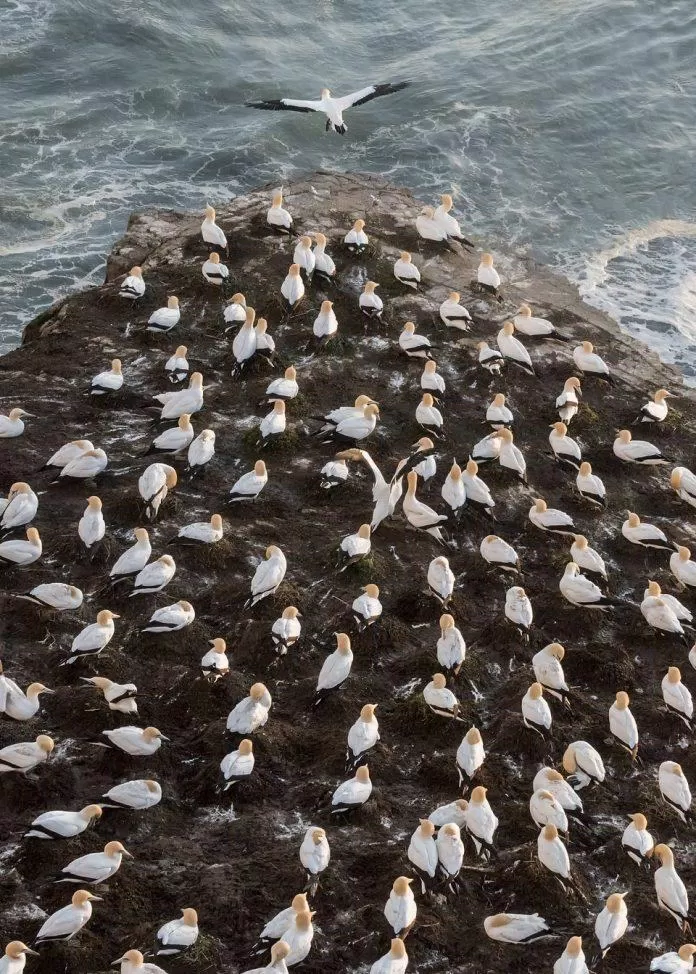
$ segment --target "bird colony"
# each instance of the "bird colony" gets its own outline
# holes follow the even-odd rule
[[[73,298],[29,328],[33,340],[5,358],[0,383],[2,656],[0,699],[1,972],[161,972],[408,971],[692,971],[694,853],[692,815],[695,567],[693,401],[677,379],[568,298],[564,309],[476,235],[447,193],[425,208],[382,183],[316,176],[308,186],[255,194],[194,222],[153,219],[147,234],[127,237],[110,261],[108,283]]]

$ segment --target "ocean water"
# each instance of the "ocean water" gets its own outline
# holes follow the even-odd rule
[[[696,383],[696,70],[696,11],[691,0],[525,0],[525,4],[503,0],[299,0],[253,4],[228,0],[89,3],[84,0],[0,0],[0,349],[17,343],[23,323],[62,294],[101,280],[105,256],[134,209],[151,205],[201,209],[269,180],[279,183],[319,167],[377,172],[430,198],[451,188],[465,229],[494,250],[497,244],[525,250],[576,279],[584,296],[680,366]],[[244,100],[289,95],[313,98],[324,85],[340,93],[377,81],[411,79],[413,88],[350,112],[346,138],[326,134],[320,116],[246,110]]]

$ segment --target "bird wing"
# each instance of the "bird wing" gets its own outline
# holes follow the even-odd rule
[[[81,924],[74,907],[71,904],[59,910],[55,913],[48,917],[38,933],[37,938],[48,937],[61,937],[72,933],[79,929]]]
[[[319,101],[299,100],[286,98],[261,101],[257,102],[247,102],[245,107],[251,107],[263,110],[276,111],[283,111],[285,110],[303,112],[322,111],[322,103]]]
[[[337,107],[342,112],[353,106],[363,104],[375,98],[394,93],[409,86],[410,82],[402,82],[394,84],[389,83],[369,86],[348,95],[335,99],[334,100]]]
[[[276,559],[270,559],[261,562],[257,568],[253,578],[251,588],[254,595],[269,591],[276,588],[282,578],[282,570],[280,565]]]

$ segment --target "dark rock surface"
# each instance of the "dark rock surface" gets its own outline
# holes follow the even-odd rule
[[[70,945],[44,949],[26,968],[37,974],[102,972],[128,948],[148,946],[157,927],[187,905],[198,908],[203,935],[194,956],[162,967],[201,974],[254,967],[244,954],[261,928],[304,885],[297,850],[309,824],[326,825],[333,856],[315,901],[317,934],[303,971],[356,970],[387,951],[390,931],[381,913],[394,878],[407,870],[406,846],[419,818],[458,796],[454,756],[463,733],[473,722],[481,729],[488,756],[480,777],[499,820],[499,858],[483,871],[469,871],[462,896],[449,903],[417,896],[420,915],[407,944],[413,971],[550,971],[570,934],[582,934],[589,954],[595,915],[611,891],[628,890],[629,932],[604,962],[607,973],[647,970],[650,957],[683,941],[672,918],[656,908],[652,877],[621,858],[620,837],[630,812],[644,811],[656,840],[674,841],[678,869],[690,890],[696,877],[693,836],[659,801],[657,766],[666,758],[678,759],[696,784],[696,763],[686,728],[662,709],[660,682],[669,664],[680,665],[685,683],[696,691],[686,646],[650,635],[637,607],[649,577],[676,593],[665,553],[637,553],[619,535],[626,508],[660,525],[678,542],[694,544],[694,513],[669,488],[669,468],[629,469],[613,458],[612,439],[660,385],[680,394],[666,424],[647,433],[676,463],[693,466],[694,400],[674,371],[580,300],[571,284],[521,259],[496,253],[506,301],[491,304],[469,290],[479,256],[418,242],[413,224],[420,205],[409,194],[370,177],[317,174],[284,190],[298,230],[325,232],[338,269],[336,287],[314,284],[297,313],[285,315],[278,295],[295,243],[266,232],[269,187],[234,201],[217,215],[230,240],[230,275],[278,342],[278,368],[254,367],[239,382],[231,379],[231,341],[223,335],[221,295],[201,279],[200,217],[162,212],[136,215],[109,259],[106,284],[64,301],[27,325],[22,346],[0,360],[0,411],[20,405],[37,414],[20,439],[0,440],[0,492],[25,479],[39,492],[44,557],[24,572],[0,568],[1,656],[7,674],[23,686],[36,679],[57,690],[31,723],[0,722],[0,746],[50,732],[58,751],[36,774],[0,776],[0,944],[16,937],[31,942],[45,914],[68,902],[71,888],[51,882],[65,863],[118,837],[136,857],[121,868],[85,930]],[[422,365],[404,359],[396,340],[408,318],[439,347],[435,355],[448,386],[437,479],[420,496],[442,510],[439,490],[454,455],[461,462],[486,430],[481,421],[494,391],[505,392],[516,417],[516,442],[528,458],[529,488],[494,467],[480,470],[495,494],[497,526],[466,510],[448,555],[459,582],[452,609],[470,648],[457,688],[466,722],[457,725],[429,714],[420,691],[436,668],[439,608],[424,592],[427,563],[442,551],[434,540],[409,530],[400,514],[376,532],[370,564],[335,575],[335,550],[341,538],[371,518],[371,479],[353,463],[347,485],[327,494],[318,487],[318,471],[335,450],[311,437],[317,416],[365,391],[381,403],[381,422],[366,446],[386,475],[420,435],[414,417]],[[135,599],[103,590],[108,569],[140,524],[136,479],[152,458],[142,455],[161,426],[153,422],[151,395],[165,390],[164,361],[180,342],[210,388],[193,428],[215,428],[218,452],[204,478],[177,487],[150,530],[154,556],[173,552],[178,573],[163,594]],[[541,763],[558,764],[568,742],[592,741],[607,763],[607,786],[583,793],[592,827],[570,830],[570,862],[584,898],[564,895],[536,863],[536,831],[527,811],[532,779]],[[571,349],[588,337],[618,376],[614,386],[583,382],[583,404],[570,429],[609,491],[609,510],[600,515],[579,502],[571,475],[546,455],[554,399],[573,370]],[[536,495],[569,512],[610,566],[612,591],[635,604],[607,616],[569,608],[558,591],[569,539],[549,539],[528,525],[527,512]],[[164,802],[144,814],[107,810],[96,828],[69,842],[22,843],[21,833],[42,810],[80,808],[121,780],[153,776],[163,784]],[[260,456],[252,433],[267,408],[256,406],[271,378],[295,363],[301,395],[288,406],[288,433],[266,453],[271,481],[255,506],[224,507],[226,489]],[[369,805],[342,825],[317,809],[343,777],[346,733],[365,702],[379,702],[381,741],[370,763],[375,789]],[[571,343],[525,341],[539,369],[537,379],[511,369],[492,382],[475,367],[475,343],[494,336],[523,300],[555,323]],[[267,726],[254,736],[255,779],[221,799],[216,790],[228,712],[257,679],[266,682],[275,700]],[[103,729],[132,721],[114,714],[78,677],[97,674],[138,684],[139,725],[155,724],[172,739],[151,759],[131,758],[91,746]],[[520,701],[531,680],[531,654],[554,638],[566,646],[565,672],[575,694],[572,713],[553,705],[553,736],[548,748],[521,724]],[[353,641],[355,667],[343,691],[312,711],[312,688],[335,631],[351,627],[345,609],[368,580],[381,586],[383,621]],[[536,617],[530,644],[525,646],[503,623],[505,582],[486,572],[477,548],[491,528],[518,547]],[[63,442],[86,435],[109,454],[109,475],[98,485],[52,485],[40,466]],[[534,947],[497,947],[483,935],[483,916],[503,910],[544,914],[559,936]],[[60,668],[72,638],[103,607],[121,613],[113,642],[99,659]],[[634,765],[608,741],[607,709],[620,688],[629,691],[641,735],[642,765]],[[12,596],[51,579],[70,581],[85,590],[85,604],[76,615],[49,615]],[[287,579],[275,597],[242,612],[254,565],[273,542],[288,558]],[[189,597],[197,611],[195,625],[171,637],[137,634],[154,607]],[[225,539],[210,551],[166,545],[180,526],[218,511],[225,515]],[[108,538],[92,562],[80,550],[75,529],[89,493],[102,496]],[[269,626],[293,602],[304,614],[303,640],[273,666]],[[233,671],[213,687],[198,678],[198,663],[210,637],[225,637]],[[341,343],[313,355],[310,329],[322,298],[334,300]],[[117,397],[99,403],[84,395],[89,379],[119,355],[126,383]],[[450,288],[459,290],[476,323],[466,336],[443,327],[436,310]],[[151,336],[140,326],[172,293],[181,298],[182,322],[169,336]],[[365,279],[380,281],[385,323],[365,325],[356,302]],[[391,267],[399,249],[411,250],[424,278],[417,295],[396,283]],[[134,307],[118,297],[119,278],[136,262],[143,266],[148,292]],[[372,243],[361,259],[346,254],[341,237],[361,215]]]

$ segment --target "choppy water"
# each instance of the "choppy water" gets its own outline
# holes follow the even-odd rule
[[[524,0],[440,0],[436,3],[396,0],[303,0],[254,4],[220,0],[95,3],[82,0],[0,0],[0,346],[16,343],[22,323],[65,291],[101,280],[104,255],[124,227],[129,211],[148,205],[201,208],[270,179],[280,181],[318,167],[379,172],[428,196],[452,187],[468,228],[488,242],[511,243],[562,269],[580,283],[583,293],[696,377],[696,70],[696,10],[690,0]],[[351,112],[348,137],[326,136],[319,117],[255,112],[242,107],[244,100],[288,94],[311,97],[325,84],[340,92],[372,81],[412,79],[414,88]]]

